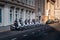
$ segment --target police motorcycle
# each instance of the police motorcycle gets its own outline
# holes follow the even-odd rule
[[[14,24],[10,25],[10,30],[12,31],[16,30],[20,30],[20,26],[21,26],[17,20],[16,21],[15,19]]]
[[[25,30],[25,26],[24,28],[25,24],[22,22],[16,21],[18,22],[14,22],[14,24],[10,26],[10,28],[13,32],[13,30],[21,31]]]

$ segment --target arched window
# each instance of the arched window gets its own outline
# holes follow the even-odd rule
[[[21,9],[20,16],[21,19],[23,17],[23,13],[24,9]]]
[[[10,22],[12,22],[12,10],[10,8]]]
[[[16,8],[16,12],[15,10],[16,15],[15,13],[16,19],[18,19],[19,13],[19,8]]]

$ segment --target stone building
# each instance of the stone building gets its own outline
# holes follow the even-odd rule
[[[43,7],[45,11],[42,12],[45,12],[40,14],[44,14],[42,16],[42,22],[45,23],[47,23],[45,22],[49,19],[55,20],[53,19],[59,19],[60,21],[60,0],[45,0],[43,4],[45,6]]]
[[[43,7],[43,11],[42,15],[43,13],[42,18],[42,22],[45,23],[46,23],[46,21],[50,19],[53,20],[55,19],[55,0],[45,0],[43,4],[44,5]]]
[[[55,17],[59,19],[60,19],[60,0],[56,0],[55,5]]]
[[[36,0],[36,10],[37,8],[36,12],[36,16],[38,19],[40,15],[41,16],[41,20],[40,21],[45,24],[47,20],[51,19],[52,20],[57,19],[55,18],[60,19],[60,0]],[[38,5],[37,6],[37,4],[38,4]]]
[[[37,9],[35,11],[36,15],[36,19],[40,20],[40,23],[44,22],[42,20],[42,16],[44,15],[45,7],[45,0],[34,0],[36,1],[35,5],[36,4],[35,8]]]
[[[25,19],[30,19],[30,21],[33,19],[35,19],[35,0],[0,0],[0,26],[5,26],[10,25],[14,23],[15,19],[19,20],[21,18],[24,23]]]

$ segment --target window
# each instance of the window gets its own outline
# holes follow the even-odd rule
[[[32,1],[32,7],[33,5],[33,0]]]
[[[32,10],[32,15],[34,13]]]
[[[29,0],[29,5],[31,5],[31,0]]]
[[[12,14],[10,14],[10,22],[12,22]]]
[[[28,11],[29,10],[26,10],[26,14]]]
[[[26,4],[27,2],[27,0],[26,0]]]
[[[23,16],[23,10],[25,9],[21,9],[20,16],[21,19]]]
[[[12,22],[12,10],[10,10],[10,22]]]
[[[16,12],[15,10],[16,14],[15,15],[16,17],[16,21],[18,19],[19,13],[19,8],[16,8]]]
[[[0,24],[2,21],[2,10],[0,8]]]
[[[17,21],[17,13],[18,13],[16,9],[16,15],[15,13],[16,19]]]

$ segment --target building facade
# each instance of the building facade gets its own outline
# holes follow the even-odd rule
[[[40,23],[44,22],[42,21],[42,17],[44,14],[45,9],[45,5],[43,4],[45,4],[45,0],[34,0],[36,1],[35,5],[36,3],[35,9],[36,7],[36,12],[35,10],[36,15],[36,19],[40,21]]]
[[[55,17],[59,19],[60,19],[60,0],[56,0],[55,5]]]
[[[43,4],[44,5],[43,7],[43,11],[42,15],[43,13],[42,18],[42,22],[45,23],[46,23],[46,21],[50,19],[53,20],[55,19],[55,0],[45,0]]]
[[[60,0],[45,0],[44,5],[43,3],[44,7],[43,6],[44,10],[43,12],[44,12],[42,16],[42,22],[45,23],[46,23],[47,20],[52,19],[50,20],[59,19],[60,21]],[[41,7],[41,6],[40,5],[40,7]]]
[[[16,19],[19,20],[21,18],[23,22],[27,19],[30,19],[31,22],[33,18],[34,20],[35,18],[35,0],[0,0],[0,26],[5,26],[13,24]]]

